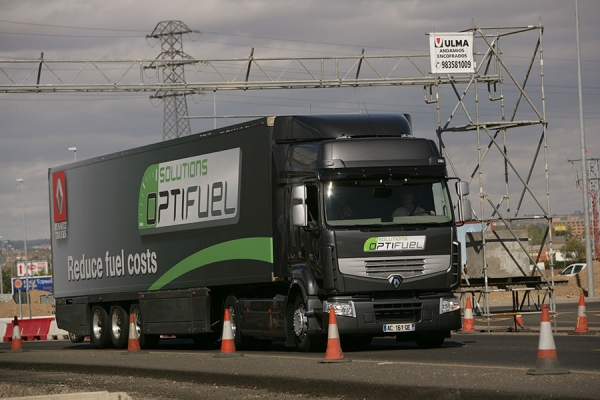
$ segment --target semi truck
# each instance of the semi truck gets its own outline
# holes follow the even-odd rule
[[[342,346],[362,346],[379,336],[394,336],[400,341],[415,341],[422,348],[438,347],[461,325],[460,302],[453,292],[461,282],[461,253],[455,227],[472,216],[467,183],[448,176],[446,163],[433,140],[414,137],[409,115],[398,114],[306,115],[267,117],[48,169],[55,311],[58,327],[67,330],[75,343],[88,336],[95,348],[126,348],[132,314],[142,348],[154,348],[162,337],[192,338],[198,345],[219,343],[225,310],[229,310],[236,348],[260,348],[278,340],[300,351],[314,351],[326,343],[329,313],[334,311]],[[408,191],[416,206],[409,211],[401,206]]]

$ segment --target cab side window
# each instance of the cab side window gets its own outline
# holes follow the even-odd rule
[[[306,202],[308,213],[308,221],[309,227],[314,227],[318,226],[319,211],[318,206],[318,191],[316,185],[310,184],[306,186],[307,191],[307,195]]]

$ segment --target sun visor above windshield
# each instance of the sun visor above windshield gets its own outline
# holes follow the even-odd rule
[[[275,118],[273,134],[276,142],[295,142],[300,141],[334,139],[348,137],[389,137],[412,136],[412,131],[410,122],[404,114],[375,114],[371,115],[359,114],[344,114],[338,115],[290,116],[279,116]]]
[[[321,168],[344,168],[398,166],[432,166],[446,168],[445,158],[441,157],[433,141],[426,139],[412,137],[403,139],[387,138],[364,140],[360,139],[351,141],[335,140],[322,143],[318,159]]]

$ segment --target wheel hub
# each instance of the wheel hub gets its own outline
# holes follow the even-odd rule
[[[99,311],[95,311],[93,317],[93,328],[92,326],[94,336],[97,338],[100,338],[102,334],[102,319]]]
[[[235,322],[236,320],[235,315],[235,311],[234,307],[229,307],[230,320],[230,324],[232,332],[232,334],[235,338],[236,334],[236,326]]]
[[[122,323],[120,317],[120,315],[115,311],[112,316],[112,327],[111,327],[113,335],[116,339],[120,338],[121,332],[121,327]]]
[[[296,309],[294,313],[293,320],[293,326],[294,332],[297,337],[302,337],[306,334],[307,328],[307,320],[305,308],[301,307]]]

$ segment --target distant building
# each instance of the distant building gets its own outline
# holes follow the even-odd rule
[[[565,231],[570,227],[572,236],[577,236],[582,238],[584,237],[585,227],[584,217],[582,213],[577,215],[555,216],[553,218],[553,225],[555,232]]]

